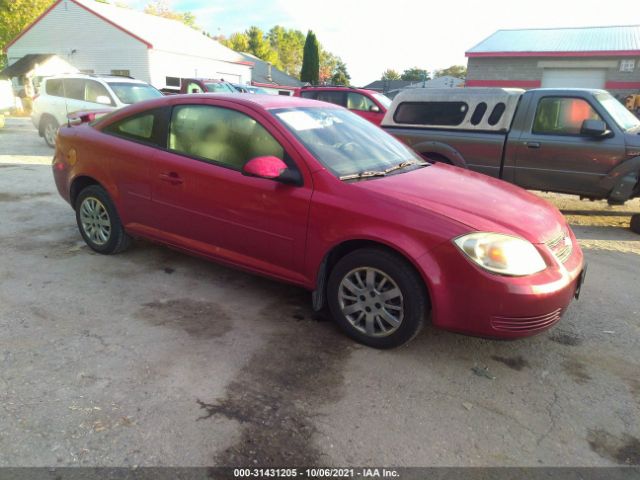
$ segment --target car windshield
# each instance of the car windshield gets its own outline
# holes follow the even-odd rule
[[[226,83],[220,82],[211,82],[209,83],[205,83],[208,92],[219,93],[235,93],[236,91],[232,86]]]
[[[386,96],[386,95],[378,93],[376,93],[372,95],[375,99],[387,109],[389,108],[392,102],[393,101]]]
[[[315,108],[278,109],[272,112],[281,123],[285,125],[322,164],[338,177],[377,172],[381,174],[386,170],[397,167],[401,164],[407,162],[411,165],[424,162],[419,156],[400,142],[373,124],[346,110],[335,108]]]
[[[120,101],[125,104],[131,104],[158,97],[163,97],[162,93],[150,85],[142,83],[132,83],[122,82],[118,83],[114,82],[109,82],[109,85]]]
[[[619,127],[625,131],[635,129],[640,127],[640,120],[633,115],[627,108],[611,95],[608,93],[599,93],[595,95],[598,102],[604,107],[614,120]]]

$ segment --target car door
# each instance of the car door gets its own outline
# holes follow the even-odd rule
[[[86,80],[85,85],[85,92],[84,96],[85,106],[86,109],[94,109],[108,107],[115,107],[116,104],[113,98],[104,85],[94,80]]]
[[[167,119],[170,109],[165,107],[146,111],[120,120],[110,124],[101,131],[105,135],[100,141],[101,162],[108,166],[111,177],[117,188],[117,198],[120,215],[125,226],[135,229],[141,227],[153,228],[153,221],[154,213],[151,201],[151,184],[150,171],[153,157],[166,145],[166,135]]]
[[[581,134],[582,123],[588,119],[606,120],[594,103],[584,98],[573,96],[543,95],[531,106],[530,122],[520,136],[516,152],[515,175],[515,183],[526,188],[536,189],[587,195],[598,191],[598,183],[617,164],[624,155],[624,140],[621,135],[613,134],[606,138],[595,138]]]
[[[355,92],[347,92],[347,103],[346,105],[348,109],[364,118],[372,123],[379,125],[381,122],[384,115],[380,110],[379,106],[371,99],[365,95]]]
[[[152,198],[155,208],[157,225],[169,241],[186,248],[207,254],[274,275],[295,280],[296,272],[302,270],[308,211],[312,192],[311,181],[303,161],[287,142],[280,132],[256,119],[254,113],[239,107],[220,106],[197,104],[174,105],[169,128],[168,148],[154,157]],[[304,178],[304,184],[299,186],[286,185],[276,181],[244,176],[240,170],[249,159],[269,155],[280,157],[292,168],[298,169]]]

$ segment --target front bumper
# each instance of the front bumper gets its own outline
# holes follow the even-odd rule
[[[558,261],[551,251],[543,246],[537,246],[547,263],[548,268],[536,274],[522,277],[510,277],[493,274],[482,269],[471,262],[451,243],[447,242],[429,254],[422,257],[419,262],[427,281],[432,304],[432,323],[437,327],[461,333],[477,336],[506,339],[530,336],[546,330],[558,322],[568,306],[579,291],[583,277],[584,263],[582,252],[572,232],[573,251],[564,262]]]

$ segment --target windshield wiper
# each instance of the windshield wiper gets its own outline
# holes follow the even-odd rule
[[[393,166],[388,168],[384,170],[374,171],[364,171],[353,174],[346,175],[339,177],[341,181],[342,180],[348,180],[366,178],[380,176],[385,176],[389,173],[398,170],[408,167],[413,166],[426,166],[431,164],[426,162],[410,161],[405,161]]]

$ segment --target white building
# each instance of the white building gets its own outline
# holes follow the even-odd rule
[[[219,78],[240,83],[251,83],[251,64],[237,53],[180,22],[92,0],[58,0],[6,47],[9,66],[29,54],[55,54],[84,73],[129,75],[135,78],[146,81],[159,88],[176,85],[177,77]]]

